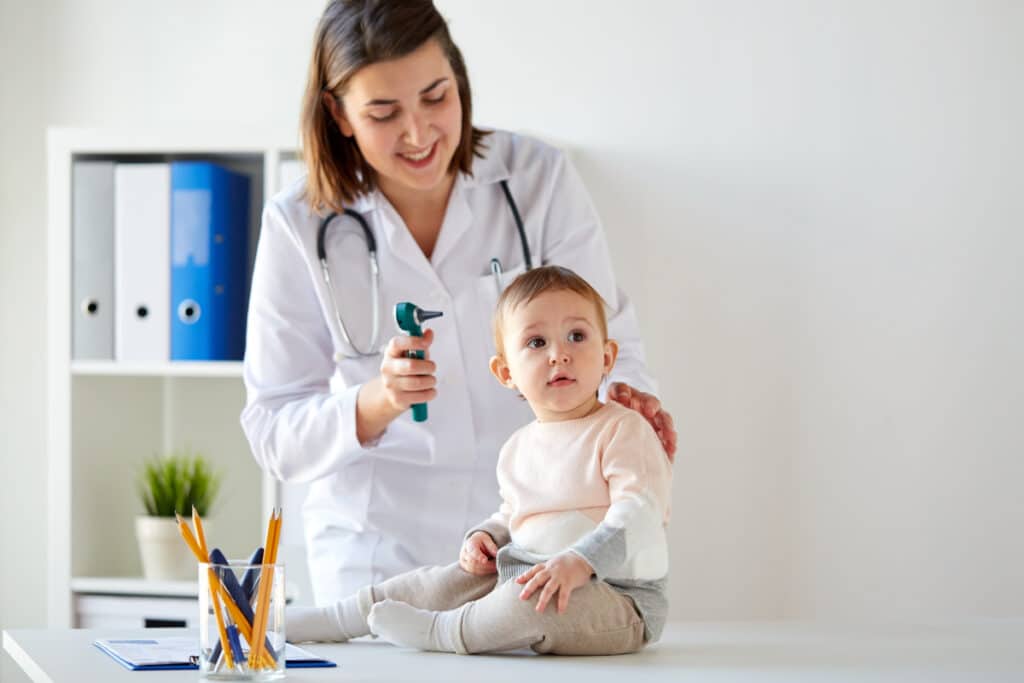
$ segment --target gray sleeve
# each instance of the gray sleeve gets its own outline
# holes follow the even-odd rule
[[[610,576],[625,563],[627,547],[626,542],[626,529],[614,527],[602,522],[595,530],[587,534],[575,544],[569,548],[569,552],[579,555],[591,565],[597,578],[602,580]]]

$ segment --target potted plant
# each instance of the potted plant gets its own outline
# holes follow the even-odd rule
[[[138,516],[135,525],[145,578],[156,580],[190,580],[196,578],[196,560],[179,534],[175,513],[190,519],[193,507],[204,520],[220,487],[221,475],[214,471],[204,456],[185,449],[145,461],[139,479],[139,493],[147,514]]]

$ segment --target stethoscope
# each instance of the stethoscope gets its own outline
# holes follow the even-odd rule
[[[321,267],[322,274],[339,329],[346,345],[354,351],[356,357],[365,357],[377,355],[379,351],[377,347],[380,329],[380,271],[378,262],[376,241],[366,220],[360,213],[347,207],[342,214],[354,218],[362,230],[368,248],[371,277],[371,298],[373,305],[372,331],[368,350],[362,350],[356,346],[348,332],[334,294],[334,289],[326,255],[325,238],[329,225],[339,214],[332,212],[321,220],[317,235],[317,254]],[[501,180],[500,184],[516,224],[521,243],[525,267],[529,271],[532,267],[531,254],[520,213],[510,191],[506,180]],[[490,267],[499,292],[501,288],[501,264],[497,258],[491,258]]]

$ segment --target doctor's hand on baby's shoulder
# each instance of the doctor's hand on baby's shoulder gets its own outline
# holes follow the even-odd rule
[[[654,429],[661,442],[670,462],[674,462],[677,445],[677,435],[671,415],[663,409],[659,399],[653,395],[634,388],[622,382],[614,382],[608,386],[607,399],[615,401],[628,408],[635,410],[645,417]]]
[[[535,610],[540,614],[557,593],[557,612],[562,613],[566,612],[572,591],[587,584],[594,572],[592,567],[582,556],[570,551],[565,551],[540,564],[535,565],[522,575],[516,579],[517,583],[526,584],[520,595],[520,599],[527,600],[535,591],[540,590]]]
[[[437,366],[430,359],[429,349],[434,339],[434,331],[427,328],[422,337],[399,335],[391,338],[383,353],[379,375],[362,386],[357,397],[357,433],[360,443],[364,444],[380,436],[391,421],[415,404],[432,401],[437,395],[435,371]],[[424,351],[424,359],[407,357],[410,351]]]
[[[497,545],[489,533],[478,531],[469,536],[463,543],[459,559],[459,566],[468,573],[479,575],[485,575],[497,573],[495,560],[498,550]]]

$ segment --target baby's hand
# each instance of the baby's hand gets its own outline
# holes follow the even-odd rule
[[[484,575],[497,573],[495,560],[498,550],[497,545],[489,534],[481,531],[477,531],[464,541],[460,554],[459,561],[460,567],[471,574]]]
[[[566,551],[557,555],[546,562],[535,566],[515,580],[521,584],[527,584],[520,595],[521,600],[526,600],[539,588],[543,586],[535,610],[542,613],[553,596],[558,592],[557,611],[562,614],[566,611],[571,593],[575,589],[586,585],[593,574],[593,567],[579,555],[573,552]]]

